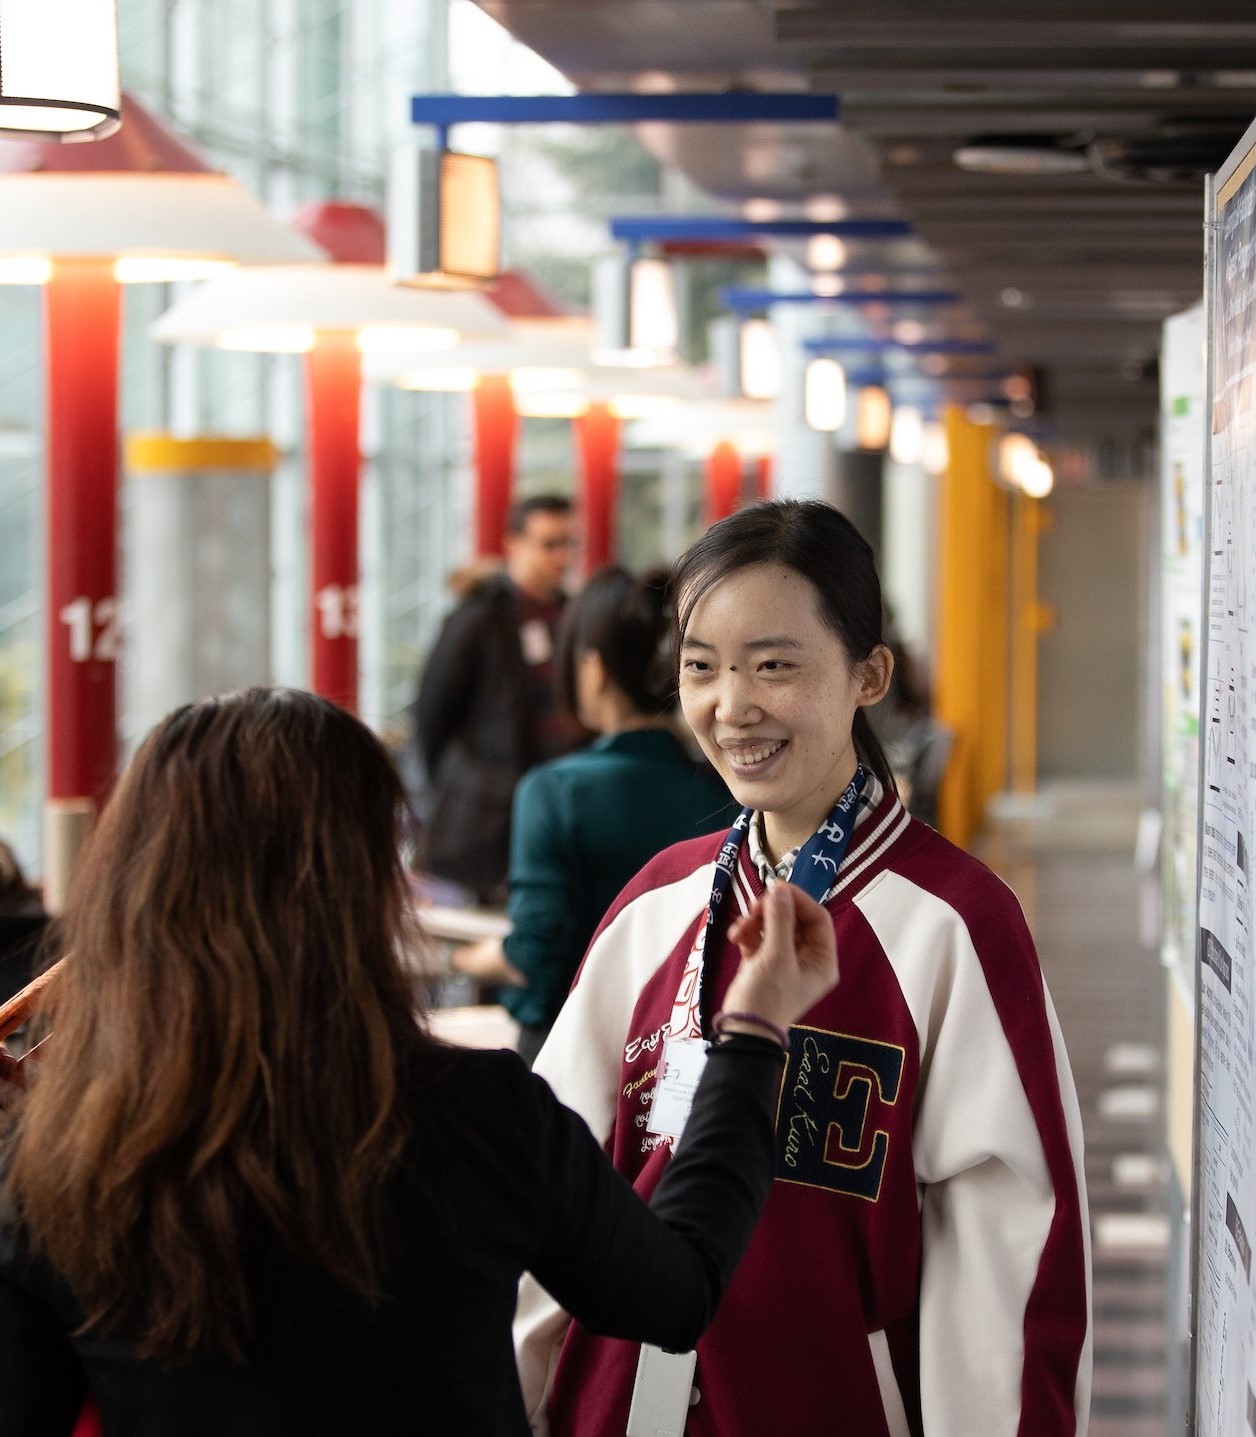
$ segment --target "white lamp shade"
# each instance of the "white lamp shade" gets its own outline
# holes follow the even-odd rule
[[[398,384],[403,387],[428,388],[427,382],[409,383],[411,377],[456,368],[474,373],[503,374],[520,368],[584,370],[590,366],[595,334],[590,321],[579,318],[503,320],[499,337],[477,342],[461,342],[456,350],[434,355],[396,353],[368,355],[364,362],[364,377],[370,382]],[[466,387],[460,381],[449,388]]]
[[[422,391],[455,392],[473,388],[480,374],[509,374],[520,414],[540,417],[567,417],[581,413],[591,403],[606,403],[623,418],[636,418],[670,409],[681,402],[707,399],[711,393],[701,374],[690,366],[675,364],[638,369],[596,362],[595,332],[589,320],[574,317],[557,319],[518,319],[509,321],[509,333],[500,340],[459,344],[456,348],[428,354],[367,354],[362,365],[365,379]]]
[[[846,261],[847,253],[845,244],[839,237],[829,234],[819,234],[813,236],[808,240],[806,248],[806,264],[810,270],[822,272],[830,272],[842,269]]]
[[[771,400],[779,396],[783,383],[782,360],[779,339],[771,322],[765,319],[746,320],[740,327],[739,346],[739,362],[741,390],[745,397],[755,400]]]
[[[1023,477],[1039,459],[1036,445],[1026,435],[1010,431],[999,440],[997,467],[998,475],[1005,483],[1015,487],[1023,487]]]
[[[317,264],[242,269],[197,286],[162,315],[151,328],[152,337],[165,342],[283,351],[307,346],[297,341],[316,331],[413,330],[413,348],[424,347],[423,331],[443,330],[442,343],[451,348],[464,335],[490,336],[507,332],[507,320],[493,305],[476,293],[407,289],[391,284],[381,265]]]
[[[1027,496],[1037,499],[1044,499],[1052,492],[1054,485],[1054,473],[1051,465],[1046,459],[1036,456],[1033,461],[1023,467],[1020,477],[1021,487]]]
[[[884,449],[889,441],[891,424],[891,401],[886,391],[877,385],[859,389],[856,402],[856,441],[860,448],[870,450]]]
[[[919,465],[922,456],[924,423],[921,411],[912,405],[899,405],[894,408],[891,424],[889,444],[890,456],[896,463],[906,466]]]
[[[254,197],[229,177],[216,174],[134,174],[101,172],[87,173],[8,174],[0,177],[0,257],[177,257],[230,260],[243,264],[281,264],[322,259],[318,246],[276,221]]]
[[[390,170],[387,237],[387,260],[390,277],[395,283],[433,288],[463,288],[498,277],[500,270],[501,201],[496,160],[483,156],[407,146],[395,153]]]
[[[845,372],[836,360],[829,358],[815,358],[807,364],[804,379],[804,411],[806,422],[812,429],[822,432],[836,432],[844,425],[847,413],[847,390]]]
[[[729,441],[745,458],[776,454],[779,444],[779,434],[772,421],[772,410],[761,402],[716,399],[682,404],[674,409],[636,421],[627,429],[627,442],[634,447],[673,449],[693,458],[703,458],[720,442]]]
[[[0,0],[0,35],[3,47],[0,68],[0,135],[18,135],[41,140],[67,141],[101,139],[119,129],[121,108],[118,60],[116,0]]]
[[[630,274],[630,347],[660,353],[673,353],[678,347],[678,320],[676,296],[671,266],[664,260],[638,260],[632,264]]]
[[[628,366],[674,362],[679,341],[679,324],[674,279],[670,265],[664,260],[638,258],[630,261],[621,251],[596,258],[592,270],[592,305],[599,349],[604,362]]]

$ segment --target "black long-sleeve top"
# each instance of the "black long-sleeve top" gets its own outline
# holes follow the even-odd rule
[[[74,1336],[82,1315],[66,1285],[11,1224],[0,1226],[0,1432],[6,1437],[65,1437],[90,1389],[100,1410],[106,1437],[340,1437],[355,1432],[517,1437],[528,1432],[509,1335],[518,1278],[529,1269],[566,1309],[592,1330],[680,1350],[691,1347],[710,1320],[771,1185],[779,1058],[768,1043],[740,1038],[713,1050],[682,1142],[648,1209],[614,1170],[586,1126],[510,1053],[456,1051],[417,1096],[425,1115],[397,1191],[400,1233],[382,1301],[373,1306],[317,1270],[286,1258],[273,1241],[257,1272],[258,1324],[248,1364],[201,1357],[175,1367],[137,1358],[124,1337]]]

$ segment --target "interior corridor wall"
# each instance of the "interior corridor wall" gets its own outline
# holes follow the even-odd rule
[[[916,659],[933,668],[936,583],[936,545],[939,481],[916,466],[901,465],[886,459],[883,489],[881,580],[886,603],[891,607],[898,635]]]
[[[1154,495],[1151,484],[1131,483],[1089,488],[1058,489],[1047,503],[1050,523],[1040,542],[1039,599],[1054,615],[1054,623],[1042,634],[1039,650],[1038,730],[1039,780],[1080,779],[1137,780],[1141,775],[1144,672],[1152,657],[1147,651],[1146,590]]]

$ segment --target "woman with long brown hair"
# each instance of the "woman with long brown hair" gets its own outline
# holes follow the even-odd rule
[[[781,889],[736,930],[748,958],[732,989],[672,1171],[648,1210],[616,1176],[588,1130],[512,1055],[443,1048],[417,1024],[401,953],[410,937],[395,838],[403,795],[383,749],[358,720],[308,693],[255,689],[176,710],[145,741],[102,816],[71,895],[47,1056],[4,1137],[0,1220],[0,1430],[8,1437],[67,1433],[88,1390],[109,1434],[311,1434],[401,1430],[483,1434],[527,1432],[508,1336],[518,1276],[528,1268],[592,1329],[674,1347],[688,1346],[708,1320],[770,1184],[773,1115],[783,1052],[775,1034],[836,981],[832,930],[817,907]]]

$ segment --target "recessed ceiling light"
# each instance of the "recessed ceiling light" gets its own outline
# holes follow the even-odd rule
[[[806,264],[810,270],[824,272],[831,272],[839,270],[844,266],[847,256],[846,244],[838,236],[827,234],[815,234],[808,239],[806,247]]]
[[[641,72],[637,75],[633,89],[637,92],[647,94],[654,93],[660,94],[675,92],[678,88],[678,83],[675,77],[667,72],[654,70]]]
[[[952,160],[957,167],[971,173],[1006,175],[1063,175],[1089,172],[1091,167],[1085,152],[1061,147],[1049,139],[1027,137],[1024,143],[1009,140],[992,143],[978,142],[963,146],[953,152]]]

